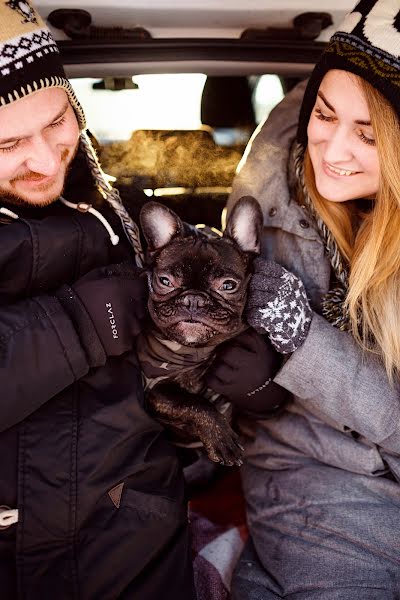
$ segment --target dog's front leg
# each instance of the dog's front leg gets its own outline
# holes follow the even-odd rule
[[[146,393],[147,406],[156,419],[164,424],[167,428],[171,428],[179,433],[183,432],[192,438],[200,439],[204,446],[210,459],[216,462],[230,466],[243,464],[241,460],[243,449],[239,442],[238,436],[231,428],[225,416],[220,413],[204,398],[198,395],[192,394],[184,390],[177,385],[165,383],[157,386]]]

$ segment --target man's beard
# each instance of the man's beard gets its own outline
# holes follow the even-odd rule
[[[63,167],[65,171],[61,190],[59,190],[44,200],[36,201],[30,198],[28,192],[25,197],[8,189],[3,189],[0,184],[0,198],[10,204],[18,206],[45,207],[51,204],[62,195],[71,166],[79,147],[79,139],[76,146],[70,155],[70,149],[66,148],[61,154],[60,171]],[[22,175],[17,177],[10,181],[11,185],[14,182],[28,180],[42,179],[44,175],[32,171],[28,171]],[[45,195],[48,190],[50,190],[54,182],[50,182],[50,184],[44,184],[42,188],[39,186],[35,189],[36,193],[41,192]]]

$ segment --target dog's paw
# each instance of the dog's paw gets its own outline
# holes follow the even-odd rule
[[[243,464],[242,456],[244,450],[239,441],[239,437],[231,428],[227,420],[222,415],[218,415],[216,419],[209,423],[199,431],[199,436],[210,459],[222,465],[231,466],[235,465],[240,466]]]

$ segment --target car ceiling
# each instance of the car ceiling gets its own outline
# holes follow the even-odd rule
[[[288,27],[297,14],[312,11],[323,11],[332,14],[334,26],[324,37],[330,34],[343,18],[346,13],[354,7],[354,0],[326,0],[322,2],[314,0],[246,0],[174,0],[115,0],[111,1],[87,0],[83,2],[79,0],[36,0],[35,5],[45,18],[53,10],[62,8],[87,10],[92,16],[94,25],[101,26],[132,27],[139,25],[149,30],[153,37],[239,37],[243,30],[250,28],[271,26],[278,27]]]
[[[321,42],[326,42],[344,16],[354,6],[354,0],[326,0],[322,3],[314,0],[249,0],[245,3],[241,0],[118,0],[109,1],[88,0],[35,0],[35,6],[46,20],[54,10],[64,9],[86,11],[90,14],[91,26],[98,28],[143,28],[149,39],[124,44],[120,41],[92,44],[89,40],[71,40],[62,29],[50,26],[59,43],[68,76],[85,76],[124,75],[131,73],[191,72],[199,70],[208,74],[241,74],[271,72],[300,76],[308,74],[322,50]],[[322,11],[330,14],[333,24],[323,29],[315,43],[297,44],[286,40],[285,28],[293,28],[293,19],[302,13]],[[262,31],[269,27],[282,29],[282,35],[278,41],[264,40],[242,40],[243,31]]]

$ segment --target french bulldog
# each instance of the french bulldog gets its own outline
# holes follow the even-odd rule
[[[147,243],[147,260],[149,291],[148,308],[151,322],[138,340],[138,354],[146,384],[146,404],[151,413],[181,440],[201,440],[211,460],[226,465],[241,464],[242,449],[237,436],[225,415],[218,411],[205,395],[204,375],[214,358],[216,347],[237,335],[248,327],[243,318],[248,283],[251,276],[253,259],[260,253],[260,242],[263,219],[259,203],[253,197],[244,197],[237,202],[229,217],[224,234],[211,237],[183,223],[173,211],[156,202],[149,202],[141,209],[140,218],[142,230]]]

